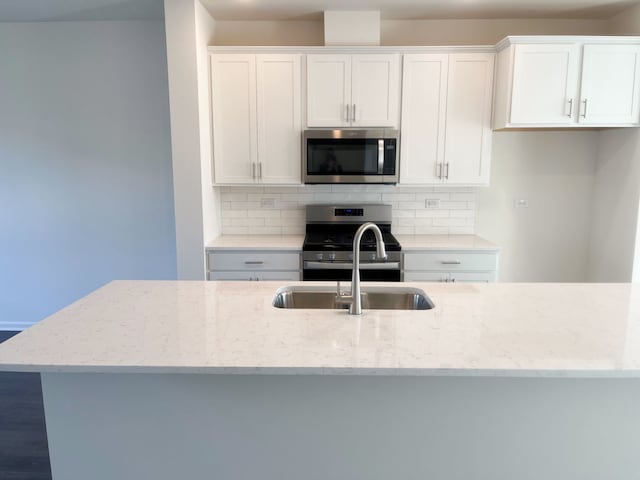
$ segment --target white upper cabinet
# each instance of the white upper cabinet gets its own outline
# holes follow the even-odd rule
[[[485,185],[489,183],[489,173],[491,150],[491,119],[494,63],[495,57],[494,53],[466,53],[462,54],[407,54],[404,59],[402,106],[402,130],[400,168],[400,184],[410,184]]]
[[[451,54],[449,60],[449,71],[447,101],[445,157],[443,180],[450,184],[489,184],[492,133],[491,126],[494,62],[496,56],[492,53],[472,53],[468,54]]]
[[[509,37],[498,45],[499,50],[495,102],[494,128],[577,127],[636,126],[640,124],[640,105],[638,99],[640,88],[639,62],[640,44],[637,37]]]
[[[640,116],[640,45],[596,45],[584,44],[581,92],[581,102],[578,112],[578,122],[585,124],[638,124]]]
[[[301,180],[301,99],[300,76],[301,68],[299,55],[257,55],[257,114],[259,181],[263,183],[284,184],[299,184]]]
[[[255,166],[257,162],[256,97],[255,55],[233,54],[211,56],[212,102],[214,173],[216,183],[253,183]]]
[[[400,184],[419,184],[440,183],[442,166],[444,161],[445,127],[449,54],[406,54],[403,61],[402,112],[402,137],[400,152]]]
[[[543,124],[569,124],[573,122],[571,114],[572,105],[576,102],[577,77],[579,61],[579,48],[576,44],[544,45],[516,45],[514,55],[513,87],[511,113],[511,123],[518,124],[530,123]]]
[[[212,107],[213,129],[214,179],[216,184],[249,184],[258,183],[281,184],[299,184],[301,180],[301,91],[300,84],[301,70],[300,55],[278,54],[239,55],[235,54],[212,54],[211,59]]]
[[[313,54],[307,56],[307,126],[312,127],[395,127],[398,123],[398,110],[400,94],[400,63],[398,54],[369,54],[355,55]]]

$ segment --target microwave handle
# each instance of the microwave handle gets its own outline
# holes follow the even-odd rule
[[[378,139],[378,174],[382,176],[384,169],[385,143],[384,139]]]

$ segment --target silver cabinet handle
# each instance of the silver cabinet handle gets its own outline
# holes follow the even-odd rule
[[[588,99],[585,99],[581,101],[584,105],[583,112],[581,116],[584,118],[586,118],[587,112],[587,103]]]
[[[346,111],[346,122],[349,122],[350,120],[350,105],[348,104],[347,103],[345,107]]]
[[[440,179],[442,179],[442,163],[438,163],[440,162],[436,163],[436,176]]]
[[[573,99],[574,98],[572,98],[567,101],[567,102],[569,106],[569,111],[567,115],[568,117],[572,117]]]
[[[262,179],[262,163],[260,162],[258,162],[258,179]]]
[[[350,270],[353,268],[353,264],[348,262],[332,262],[310,261],[305,261],[303,267],[308,269],[321,270],[328,270],[332,269],[339,270]],[[374,262],[372,263],[360,263],[360,270],[391,270],[400,268],[400,262],[381,262],[383,263]]]
[[[441,264],[446,265],[460,265],[461,263],[461,261],[457,260],[444,260],[446,261],[441,261]]]
[[[356,104],[353,104],[352,117],[352,121],[355,122],[356,122]]]
[[[446,162],[445,165],[445,179],[449,179],[449,162]]]
[[[254,260],[256,261],[245,261],[244,264],[249,265],[260,265],[264,264],[264,261]]]

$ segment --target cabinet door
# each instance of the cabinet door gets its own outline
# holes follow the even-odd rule
[[[477,53],[475,54],[453,54],[449,56],[449,69],[446,116],[446,137],[444,149],[445,163],[444,173],[445,181],[451,184],[488,184],[489,180],[492,136],[491,127],[491,115],[494,65],[495,55],[491,53]]]
[[[351,57],[347,55],[307,55],[307,125],[311,127],[330,127],[349,126],[351,98]]]
[[[640,108],[639,94],[640,80],[640,64],[639,59],[640,47],[636,45],[585,45],[583,52],[583,64],[579,113],[578,121],[582,124],[595,124],[604,125],[608,124],[627,125],[638,124]]]
[[[301,184],[301,118],[300,103],[301,99],[300,78],[300,55],[257,55],[257,86],[258,144],[259,180],[263,183],[288,184]]]
[[[442,167],[444,159],[445,125],[447,86],[448,54],[409,54],[404,56],[403,63],[402,108],[402,137],[400,155],[400,184],[420,184],[441,183]]]
[[[399,55],[395,54],[381,55],[354,55],[351,60],[352,64],[351,117],[353,126],[364,127],[394,127],[398,125],[398,110],[400,94],[400,70]]]
[[[254,183],[253,168],[257,161],[256,116],[256,90],[255,55],[220,54],[211,56],[212,104],[213,129],[214,177],[215,183],[221,184]]]
[[[577,114],[578,100],[576,92],[578,83],[578,71],[580,50],[577,44],[542,44],[538,45],[515,45],[512,99],[510,124],[542,124],[557,125],[572,124]]]

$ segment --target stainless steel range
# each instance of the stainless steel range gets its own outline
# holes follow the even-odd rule
[[[374,233],[370,230],[364,233],[361,244],[360,270],[362,281],[384,281],[399,282],[401,277],[401,247],[398,241],[391,233],[392,207],[385,204],[363,204],[361,205],[307,205],[306,210],[306,234],[303,246],[303,280],[327,280],[331,281],[344,280],[351,281],[353,243],[354,235],[359,226],[367,222],[373,222],[381,229],[387,253],[387,260],[383,262],[376,260],[376,247]]]

